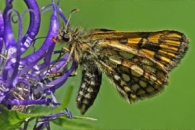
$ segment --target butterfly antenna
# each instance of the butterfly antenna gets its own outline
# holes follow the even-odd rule
[[[73,9],[70,13],[67,23],[65,27],[65,31],[67,32],[68,31],[68,27],[72,14],[79,11],[79,9]]]

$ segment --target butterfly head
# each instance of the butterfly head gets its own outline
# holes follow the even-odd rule
[[[72,33],[73,35],[72,31],[73,32],[70,27],[70,24],[69,24],[72,14],[79,11],[79,9],[73,9],[70,14],[70,15],[66,24],[63,28],[59,33],[57,36],[53,37],[52,41],[53,39],[53,42],[57,43],[55,42],[62,42],[60,43],[66,42],[67,42],[67,43],[72,41]]]

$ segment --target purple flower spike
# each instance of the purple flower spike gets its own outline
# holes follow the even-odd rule
[[[61,113],[63,112],[59,113],[50,115],[44,116],[39,120],[36,120],[36,126],[33,128],[37,130],[38,129],[49,128],[48,125],[49,127],[49,122],[56,119],[56,118],[65,116],[71,119],[72,117],[72,116],[71,112],[67,109],[66,108],[66,113]]]
[[[3,38],[4,28],[4,24],[3,15],[1,11],[0,12],[0,38]]]
[[[28,7],[28,9],[30,12],[30,22],[28,30],[25,35],[22,39],[22,44],[23,42],[21,49],[22,52],[24,52],[28,49],[31,44],[33,39],[34,39],[38,32],[39,31],[41,19],[40,10],[36,1],[34,0],[24,0],[24,1]]]
[[[61,57],[57,60],[52,61],[52,57],[54,50],[55,44],[52,40],[59,32],[59,21],[58,16],[62,17],[62,18],[66,24],[67,20],[65,16],[62,12],[58,5],[53,2],[45,6],[45,8],[52,7],[52,11],[53,13],[50,18],[50,25],[48,29],[47,35],[41,47],[31,54],[25,56],[23,55],[28,48],[32,47],[33,42],[34,42],[39,31],[41,21],[41,17],[40,10],[36,1],[34,0],[24,0],[24,1],[28,8],[25,12],[21,14],[12,6],[13,0],[6,0],[5,8],[3,14],[0,11],[0,63],[1,67],[0,74],[1,72],[0,83],[0,103],[10,109],[14,109],[18,106],[23,106],[24,109],[20,111],[25,112],[25,109],[30,105],[59,105],[59,104],[55,96],[55,90],[62,86],[75,68],[75,63],[72,63],[70,69],[64,67],[64,63],[66,62],[68,55]],[[30,21],[29,26],[27,31],[23,36],[23,15],[26,13],[30,13]],[[17,17],[18,27],[18,35],[14,36],[12,27],[13,17]],[[48,77],[51,73],[55,73],[59,71],[63,67],[64,74],[60,77],[49,79]],[[49,94],[53,98],[46,98]],[[17,41],[14,39],[18,39]],[[71,115],[69,111],[69,115]]]

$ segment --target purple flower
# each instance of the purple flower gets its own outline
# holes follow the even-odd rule
[[[24,55],[28,49],[33,47],[34,41],[36,44],[36,37],[40,27],[41,19],[41,13],[36,0],[24,0],[24,1],[28,8],[22,15],[16,10],[12,7],[13,0],[5,0],[6,5],[3,14],[0,10],[0,63],[1,67],[0,72],[1,73],[0,80],[0,104],[4,105],[9,109],[13,109],[25,112],[26,108],[30,105],[59,105],[56,99],[54,94],[55,90],[62,86],[66,81],[69,76],[75,68],[74,62],[69,69],[63,66],[67,59],[68,55],[67,53],[62,57],[56,60],[51,60],[54,50],[55,44],[51,39],[59,33],[59,21],[58,17],[61,17],[66,24],[67,20],[58,5],[53,2],[45,6],[42,11],[52,10],[52,14],[50,18],[50,25],[45,40],[40,48],[34,48],[34,52],[24,57]],[[22,34],[23,30],[23,14],[30,12],[30,21],[28,29],[25,35]],[[65,73],[61,76],[56,78],[47,78],[49,74],[55,73],[59,71],[63,67]],[[18,31],[17,36],[13,35],[12,23],[18,23]],[[47,121],[54,119],[49,117],[43,121]],[[13,17],[17,17],[17,21],[13,21]],[[51,95],[52,98],[48,98],[47,95]],[[56,118],[61,114],[57,114]]]

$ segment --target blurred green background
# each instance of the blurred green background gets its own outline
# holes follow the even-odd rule
[[[106,76],[104,75],[101,88],[97,98],[94,104],[87,112],[85,116],[93,117],[99,119],[95,122],[87,122],[93,125],[105,129],[169,129],[173,128],[184,129],[190,129],[195,128],[195,75],[195,7],[195,1],[183,0],[175,0],[171,1],[165,0],[147,0],[145,1],[139,0],[67,0],[60,0],[60,6],[66,15],[69,16],[69,12],[73,9],[78,8],[80,12],[73,14],[70,22],[72,27],[82,26],[87,29],[100,28],[105,28],[124,31],[152,31],[172,29],[180,31],[186,34],[190,41],[190,45],[189,50],[179,66],[170,73],[170,81],[164,92],[158,96],[131,104],[126,103],[120,96],[113,86],[110,83]],[[56,93],[60,101],[65,97],[66,86],[74,85],[74,92],[68,107],[71,111],[73,115],[81,116],[78,109],[76,108],[75,101],[81,80],[80,69],[79,74],[75,77],[71,77],[65,85],[59,90]],[[42,24],[39,36],[46,36],[46,30],[48,30],[48,23],[50,13],[49,12],[43,15]],[[26,8],[25,4],[19,0],[15,2],[14,7],[22,10]],[[38,2],[41,7],[50,2],[50,0],[39,0]],[[28,14],[25,18],[25,26],[28,26]],[[57,45],[56,48],[61,48],[63,45]],[[59,127],[53,125],[53,128],[60,129]],[[3,9],[4,5],[0,4],[1,9]]]

